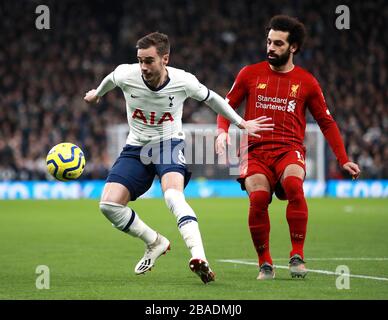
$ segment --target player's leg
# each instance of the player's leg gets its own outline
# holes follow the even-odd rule
[[[128,201],[134,200],[149,189],[152,183],[155,173],[153,169],[142,164],[139,158],[133,157],[133,153],[140,150],[133,150],[129,147],[126,147],[112,168],[109,174],[101,197],[100,206],[101,211],[106,217],[117,229],[134,237],[141,239],[146,245],[146,252],[144,256],[135,267],[135,273],[140,274],[150,270],[157,258],[169,248],[169,241],[147,225],[141,219],[135,211],[127,206]]]
[[[174,215],[176,217],[178,228],[186,245],[190,251],[192,257],[189,263],[190,269],[198,275],[205,284],[214,280],[215,275],[210,268],[206,258],[196,215],[193,210],[187,202],[183,193],[184,188],[189,182],[191,174],[187,171],[183,150],[184,152],[185,141],[177,139],[164,141],[161,147],[159,164],[155,165],[157,173],[161,180],[162,189],[167,206]]]
[[[206,258],[196,216],[193,210],[187,202],[183,193],[184,177],[179,172],[168,172],[162,176],[161,182],[165,200],[167,206],[176,218],[178,227],[183,239],[185,242],[191,253],[192,257],[198,258],[206,260]]]
[[[153,230],[143,222],[133,209],[126,206],[129,201],[131,196],[126,186],[116,182],[107,182],[104,187],[100,202],[100,210],[111,223],[114,227],[123,232],[139,238],[144,241],[147,245],[153,243],[156,239],[157,235],[156,231]]]
[[[208,264],[205,253],[196,215],[191,207],[187,202],[183,193],[184,185],[184,176],[178,172],[169,172],[162,175],[161,182],[165,200],[167,206],[176,218],[179,231],[186,245],[190,251],[192,257],[190,260],[189,265],[192,271],[198,274],[203,282],[207,283],[214,280],[215,276]]]
[[[126,186],[115,182],[107,182],[104,188],[100,203],[100,210],[112,224],[115,227],[119,230],[134,237],[141,239],[146,244],[146,251],[144,255],[140,260],[135,267],[135,273],[140,274],[144,273],[152,268],[157,258],[166,252],[169,248],[170,244],[168,240],[144,223],[135,211],[127,206],[127,203],[131,196]]]
[[[289,164],[285,169],[281,179],[281,184],[288,200],[286,216],[289,226],[290,237],[292,245],[292,249],[290,253],[290,272],[293,277],[304,277],[307,273],[304,263],[304,245],[306,234],[308,218],[308,209],[303,189],[303,183],[305,175],[305,171],[303,167],[297,164]]]
[[[245,178],[245,188],[249,195],[250,206],[249,209],[249,216],[248,220],[251,237],[258,256],[260,270],[258,280],[272,279],[275,275],[272,259],[270,253],[269,243],[270,227],[270,222],[268,212],[268,207],[271,200],[271,186],[265,174],[254,174]]]

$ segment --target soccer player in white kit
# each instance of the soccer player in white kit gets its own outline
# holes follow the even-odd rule
[[[97,103],[104,94],[118,86],[123,92],[126,102],[127,116],[130,129],[126,145],[110,171],[100,200],[100,209],[113,226],[122,231],[144,241],[146,245],[146,250],[144,255],[135,267],[135,274],[142,274],[151,269],[157,258],[170,249],[170,241],[143,222],[135,211],[129,208],[127,204],[143,194],[151,187],[155,175],[159,176],[166,204],[177,220],[179,230],[192,256],[189,262],[190,269],[199,276],[205,284],[215,279],[215,274],[211,269],[206,257],[197,220],[196,215],[185,199],[183,191],[189,180],[190,174],[186,167],[183,151],[184,145],[184,134],[182,130],[182,114],[183,102],[190,97],[206,103],[216,112],[221,114],[249,134],[258,137],[257,131],[273,130],[273,124],[267,123],[270,118],[264,117],[248,121],[243,120],[219,95],[202,85],[193,74],[168,66],[170,47],[167,35],[156,32],[147,35],[136,42],[138,64],[121,64],[101,82],[98,88],[87,92],[83,100],[89,103]]]

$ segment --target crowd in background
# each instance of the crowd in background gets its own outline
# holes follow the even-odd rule
[[[63,141],[70,141],[82,147],[88,160],[83,179],[104,179],[111,165],[107,149],[106,126],[126,122],[125,104],[121,91],[117,89],[106,95],[98,105],[90,106],[83,102],[85,92],[97,86],[106,74],[110,73],[119,63],[136,63],[136,40],[149,32],[158,31],[168,34],[172,45],[170,65],[194,73],[202,83],[225,97],[238,71],[244,66],[265,59],[265,25],[273,15],[283,13],[298,17],[306,25],[308,36],[305,47],[296,58],[296,63],[310,71],[320,82],[328,105],[341,130],[349,156],[362,167],[362,178],[388,178],[388,93],[386,89],[388,66],[388,35],[387,31],[388,6],[384,0],[367,1],[341,1],[350,7],[350,30],[337,30],[335,26],[337,1],[254,1],[216,0],[200,1],[188,0],[154,1],[148,0],[141,3],[134,1],[44,1],[50,10],[50,30],[37,30],[35,26],[35,9],[41,2],[24,1],[2,1],[0,5],[1,22],[0,63],[0,180],[47,179],[45,156],[52,146]],[[215,123],[217,115],[205,105],[188,98],[184,105],[183,123]],[[327,150],[327,178],[346,178],[338,166],[332,153]]]

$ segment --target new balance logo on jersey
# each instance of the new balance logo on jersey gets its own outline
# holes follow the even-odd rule
[[[136,108],[132,115],[132,118],[135,119],[140,119],[144,124],[155,125],[159,125],[166,121],[174,121],[174,119],[171,114],[172,113],[167,112],[162,115],[159,120],[156,121],[155,116],[156,116],[156,112],[150,112],[149,117],[149,121],[147,121],[147,119],[145,115],[142,110]]]
[[[294,113],[296,107],[296,103],[295,100],[290,100],[288,103],[287,108],[287,112],[291,112]]]

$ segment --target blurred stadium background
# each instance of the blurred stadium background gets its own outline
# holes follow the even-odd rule
[[[69,141],[81,146],[86,155],[87,165],[82,180],[105,179],[114,156],[109,153],[107,127],[126,122],[124,100],[119,88],[112,92],[97,107],[90,107],[83,102],[84,92],[97,86],[103,77],[121,63],[136,62],[135,42],[139,37],[156,30],[167,33],[172,41],[171,65],[185,69],[197,75],[202,82],[224,96],[232,85],[235,76],[242,66],[265,59],[265,40],[264,27],[272,15],[281,12],[299,17],[307,26],[309,38],[303,51],[295,61],[313,73],[320,82],[330,109],[340,127],[350,157],[360,165],[363,171],[361,179],[388,179],[388,93],[386,89],[388,64],[387,59],[388,35],[378,31],[387,28],[387,6],[385,0],[348,2],[351,12],[351,30],[336,30],[335,25],[337,1],[242,1],[237,3],[230,0],[193,1],[173,0],[167,4],[159,1],[145,1],[140,7],[136,1],[114,1],[109,5],[104,1],[83,2],[67,0],[60,1],[1,1],[2,35],[0,55],[0,181],[49,180],[44,160],[48,150],[58,142]],[[199,124],[215,124],[216,116],[211,109],[190,99],[184,107],[184,123]],[[330,150],[325,147],[323,168],[326,179],[349,179],[340,170]],[[47,4],[51,11],[50,30],[36,30],[35,25],[35,9],[38,4]],[[194,171],[194,178],[202,177],[208,179],[228,178],[222,166],[208,166]]]
[[[305,47],[295,62],[313,73],[320,83],[329,107],[340,128],[349,156],[362,167],[360,181],[353,182],[340,170],[332,153],[316,131],[311,117],[307,144],[309,149],[309,175],[304,187],[308,197],[381,197],[367,200],[310,199],[312,235],[306,253],[319,259],[309,267],[333,270],[334,262],[321,262],[318,257],[380,257],[378,262],[353,262],[352,271],[386,278],[382,281],[357,280],[350,295],[343,294],[325,280],[325,275],[313,275],[307,291],[301,284],[277,282],[275,291],[268,285],[258,294],[254,280],[256,271],[216,262],[214,269],[236,289],[214,287],[203,296],[201,291],[187,290],[191,283],[179,268],[186,268],[186,261],[165,259],[168,269],[159,269],[160,279],[156,274],[132,284],[131,291],[122,284],[122,278],[129,275],[128,260],[141,255],[143,248],[130,248],[122,261],[123,248],[128,246],[128,240],[114,231],[98,212],[96,200],[52,201],[0,201],[2,255],[0,259],[2,289],[0,298],[190,298],[188,292],[198,299],[281,298],[388,298],[388,291],[384,281],[388,280],[386,240],[388,183],[388,32],[388,6],[385,0],[363,1],[288,1],[182,0],[160,1],[80,1],[76,0],[50,1],[5,0],[0,2],[0,199],[98,198],[112,161],[121,148],[126,129],[126,114],[122,94],[118,88],[105,96],[99,105],[92,107],[83,102],[84,93],[98,84],[118,64],[136,62],[135,42],[139,37],[157,30],[169,35],[172,46],[170,65],[192,72],[208,87],[225,96],[240,68],[265,58],[265,25],[273,14],[283,13],[298,17],[307,26],[308,38]],[[203,232],[211,257],[255,259],[246,226],[247,200],[232,197],[246,197],[223,164],[201,166],[192,165],[193,179],[186,191],[188,197],[227,197],[232,199],[190,200],[202,219]],[[86,154],[86,169],[80,181],[69,183],[53,182],[46,170],[45,157],[50,148],[63,140],[78,144]],[[134,205],[144,218],[152,221],[178,243],[174,246],[179,254],[186,254],[171,217],[167,222],[152,211],[169,216],[161,200],[142,200]],[[191,133],[197,125],[212,128],[217,116],[205,105],[187,99],[182,119]],[[30,280],[30,269],[41,263],[56,267],[58,290],[45,294],[36,291]],[[274,201],[273,249],[284,258],[288,253],[283,203]],[[337,30],[335,9],[340,3],[350,7],[350,30]],[[37,30],[35,7],[45,3],[50,9],[50,30]],[[160,197],[161,193],[157,181],[146,197]],[[216,214],[223,214],[225,227],[218,228]],[[156,283],[161,289],[156,297],[149,289]],[[143,290],[145,296],[136,295]],[[362,234],[362,244],[357,237]]]

